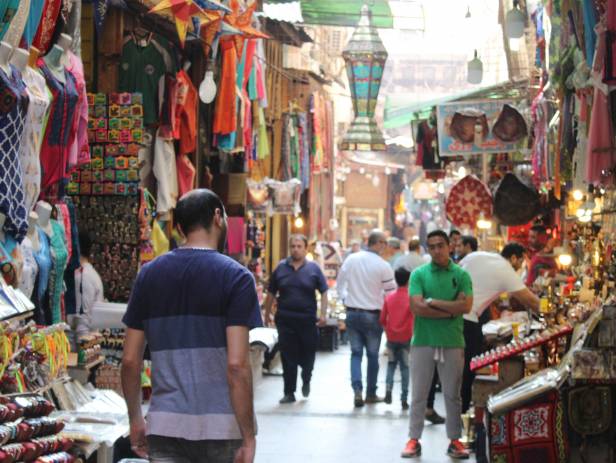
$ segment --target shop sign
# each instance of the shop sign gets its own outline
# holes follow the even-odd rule
[[[481,100],[479,101],[468,101],[444,104],[437,107],[438,131],[439,155],[443,157],[490,153],[519,152],[527,152],[526,143],[528,132],[528,124],[517,108],[516,103],[510,100]]]

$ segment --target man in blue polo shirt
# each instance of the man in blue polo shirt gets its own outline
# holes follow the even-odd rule
[[[326,325],[327,297],[327,282],[319,266],[315,263],[306,260],[308,239],[302,235],[293,235],[290,239],[291,256],[280,263],[271,276],[265,304],[265,322],[269,324],[273,301],[277,296],[276,324],[279,336],[279,344],[283,365],[284,395],[280,402],[282,404],[295,402],[298,366],[302,367],[302,395],[307,398],[310,393],[310,385],[318,344],[318,326]],[[317,310],[316,291],[321,292],[321,308],[317,324]]]

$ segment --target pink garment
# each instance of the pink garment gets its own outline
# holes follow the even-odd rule
[[[609,104],[607,96],[601,89],[595,87],[590,123],[588,139],[587,158],[586,182],[595,184],[602,183],[605,179],[604,171],[609,171],[616,163],[616,159],[612,143],[613,137],[613,133],[610,121]]]
[[[68,256],[67,260],[70,260],[72,255],[72,231],[70,217],[70,213],[68,207],[65,203],[57,203],[55,208],[59,208],[62,221],[64,227],[65,237],[65,243],[67,248]]]
[[[246,238],[244,218],[242,217],[228,217],[228,230],[227,234],[228,252],[231,255],[244,253],[246,246]]]
[[[90,153],[88,139],[88,111],[87,96],[83,64],[80,58],[69,50],[67,53],[69,62],[66,68],[75,78],[79,97],[77,105],[75,121],[69,140],[68,161],[69,170],[76,166],[90,161]]]
[[[179,197],[180,197],[194,189],[194,182],[196,174],[195,168],[186,154],[181,154],[176,157],[176,164],[178,180],[178,185]]]

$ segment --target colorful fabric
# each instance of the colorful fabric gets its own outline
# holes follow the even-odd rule
[[[58,20],[62,4],[62,0],[45,0],[45,4],[43,9],[43,13],[35,36],[32,44],[40,51],[42,55],[46,54],[51,46],[53,34]]]
[[[23,73],[23,78],[29,98],[29,102],[22,142],[19,155],[22,170],[25,195],[26,212],[33,210],[40,192],[41,177],[40,156],[45,124],[48,117],[51,98],[44,78],[39,72],[28,66]]]
[[[2,40],[8,43],[15,48],[19,46],[29,15],[31,0],[22,0],[17,2],[19,7],[15,13]]]
[[[175,114],[176,122],[175,126],[177,129],[173,136],[179,140],[179,155],[193,153],[196,149],[198,92],[191,80],[183,69],[176,75],[178,88],[176,98],[176,110]]]
[[[25,26],[23,34],[23,38],[28,48],[32,45],[35,36],[40,23],[43,12],[43,8],[45,5],[45,0],[30,0],[30,7],[28,17]]]
[[[16,15],[20,5],[20,0],[0,0],[0,40],[4,40],[4,38],[8,31],[11,23]]]
[[[33,293],[38,271],[38,265],[35,258],[32,241],[27,236],[23,241],[21,246],[22,250],[23,266],[19,283],[19,287],[26,296],[26,297],[31,298]]]
[[[39,248],[34,254],[35,259],[38,267],[38,272],[34,294],[35,299],[33,301],[38,309],[41,309],[45,294],[47,292],[52,264],[49,238],[45,232],[37,224],[36,229],[36,233],[38,233],[39,243]],[[37,323],[42,323],[44,319],[41,313],[37,317]]]
[[[64,274],[68,260],[68,252],[65,240],[65,234],[63,226],[57,220],[51,220],[53,233],[50,240],[50,245],[52,266],[49,277],[49,305],[48,324],[60,323],[63,319],[62,314],[62,296],[64,280]]]
[[[46,80],[48,87],[52,94],[51,106],[40,155],[42,172],[41,189],[44,191],[54,184],[67,177],[68,173],[68,166],[69,144],[71,134],[77,114],[76,110],[79,99],[78,87],[74,76],[68,70],[64,70],[65,82],[59,81],[47,66],[43,59],[39,59],[38,64]]]
[[[562,402],[557,394],[549,394],[539,402],[515,409],[508,413],[500,416],[492,416],[490,422],[491,454],[494,461],[500,461],[510,463],[524,463],[530,461],[540,461],[544,463],[565,463],[568,455],[563,415],[563,407]]]
[[[12,75],[8,76],[0,68],[0,173],[0,212],[7,216],[3,227],[4,231],[21,242],[26,234],[28,226],[22,172],[19,158],[29,100],[26,88],[16,68],[10,66]]]
[[[66,68],[75,78],[77,92],[79,96],[76,110],[77,114],[75,118],[74,125],[71,135],[71,139],[69,143],[69,152],[68,157],[69,169],[90,161],[90,152],[88,140],[88,107],[86,85],[83,64],[81,59],[69,50],[68,55],[69,62]]]
[[[229,40],[225,40],[220,43],[222,54],[222,68],[216,103],[216,108],[214,114],[214,124],[213,132],[216,134],[227,134],[234,133],[237,128],[237,122],[236,118],[237,112],[236,86],[237,74],[237,53],[233,41]]]
[[[178,193],[180,197],[194,189],[196,170],[188,156],[184,154],[179,154],[176,159],[176,165],[178,180]]]

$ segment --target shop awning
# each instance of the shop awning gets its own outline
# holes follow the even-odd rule
[[[366,0],[300,0],[303,22],[307,24],[355,27],[359,21],[361,8]],[[393,17],[388,0],[371,0],[369,3],[371,7],[373,16],[373,24],[379,28],[393,28]],[[295,3],[296,0],[266,0],[266,3]]]
[[[406,126],[414,120],[426,119],[429,115],[432,107],[449,102],[461,101],[471,99],[505,99],[509,98],[514,99],[525,97],[528,86],[528,81],[524,80],[519,82],[506,82],[482,88],[445,96],[429,100],[419,101],[414,101],[405,100],[398,95],[395,98],[388,96],[385,103],[383,128],[390,129]]]

